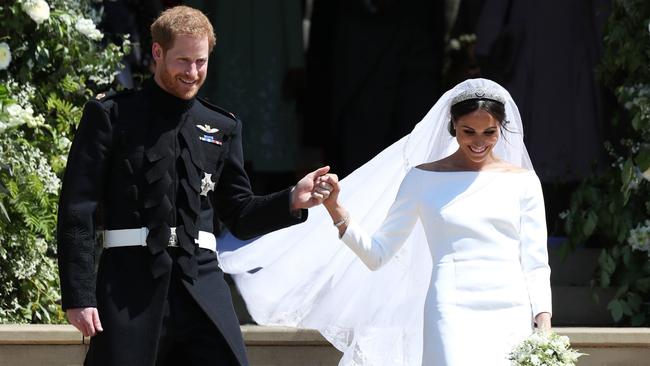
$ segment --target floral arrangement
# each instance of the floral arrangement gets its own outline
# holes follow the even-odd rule
[[[564,221],[569,240],[564,250],[569,250],[585,243],[595,244],[603,248],[599,258],[599,267],[593,282],[594,287],[616,288],[615,296],[607,305],[614,321],[636,326],[650,326],[650,320],[650,185],[650,67],[650,2],[643,0],[617,0],[612,3],[612,14],[607,25],[604,41],[605,48],[602,61],[598,71],[599,77],[617,99],[618,105],[615,116],[605,130],[610,140],[605,146],[611,158],[611,166],[604,172],[586,180],[572,196],[569,209],[561,215]]]
[[[63,315],[58,305],[59,295],[55,240],[56,214],[60,181],[73,134],[81,115],[83,104],[100,90],[108,89],[119,69],[119,62],[128,50],[128,41],[121,47],[108,43],[102,43],[104,36],[95,26],[101,17],[101,1],[89,0],[8,0],[0,3],[0,20],[3,26],[0,32],[0,323],[59,322],[63,320]]]
[[[510,352],[508,358],[511,362],[513,366],[574,366],[578,359],[584,354],[571,349],[569,338],[550,331],[535,331],[532,335],[525,339]]]

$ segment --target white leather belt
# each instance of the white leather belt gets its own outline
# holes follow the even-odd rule
[[[132,229],[104,230],[104,248],[109,248],[133,246],[146,246],[146,240],[148,233],[148,229],[144,227],[140,228]],[[195,239],[195,243],[201,248],[208,249],[216,253],[217,249],[216,237],[211,232],[199,231],[199,238]],[[176,233],[176,228],[171,228],[171,233],[168,245],[170,247],[178,247],[178,241]]]

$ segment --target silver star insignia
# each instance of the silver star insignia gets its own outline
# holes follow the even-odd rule
[[[205,173],[204,171],[204,176],[201,182],[201,191],[200,195],[207,196],[208,192],[213,191],[214,191],[215,185],[215,181],[214,183],[211,179],[211,175],[213,174]]]

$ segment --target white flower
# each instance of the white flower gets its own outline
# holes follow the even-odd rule
[[[7,69],[7,68],[11,62],[12,58],[11,57],[11,52],[9,47],[7,43],[5,42],[0,42],[0,70],[2,70]]]
[[[535,354],[532,354],[530,357],[531,364],[535,366],[539,366],[541,363],[539,356]]]
[[[635,228],[630,231],[628,238],[628,243],[632,248],[633,250],[644,251],[648,252],[650,256],[650,220],[645,220],[645,222],[638,224]]]
[[[650,166],[649,168],[645,170],[642,174],[643,178],[644,178],[649,181],[650,181]]]
[[[0,157],[2,161],[20,172],[20,176],[35,174],[43,184],[45,192],[51,194],[56,194],[60,188],[61,182],[52,169],[45,156],[39,149],[29,145],[16,143],[14,139],[2,139],[0,142]]]
[[[35,128],[41,126],[45,124],[45,118],[41,115],[35,114],[32,106],[28,104],[24,107],[19,104],[15,103],[7,106],[5,110],[8,117],[4,124],[3,128],[7,129],[6,128],[18,126],[25,124],[30,127]]]
[[[17,104],[13,104],[6,107],[6,112],[12,117],[18,117],[23,112],[23,108],[19,105]]]
[[[574,366],[578,358],[584,354],[570,348],[569,338],[565,336],[560,336],[552,332],[548,332],[536,331],[516,346],[508,355],[508,359],[512,361],[512,366]]]
[[[27,0],[22,3],[22,8],[38,25],[49,19],[50,13],[50,8],[48,4],[45,0]]]
[[[75,24],[75,29],[84,35],[92,40],[98,41],[102,39],[103,35],[96,27],[94,23],[91,19],[83,18],[78,18]]]
[[[66,136],[62,137],[58,140],[59,148],[62,150],[67,151],[69,150],[71,145],[71,142]]]
[[[449,43],[450,48],[454,50],[460,50],[461,46],[460,42],[456,39],[451,39]]]
[[[459,40],[463,43],[470,43],[476,41],[476,35],[474,34],[463,34],[459,36]]]

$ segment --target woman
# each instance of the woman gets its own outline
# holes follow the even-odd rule
[[[543,202],[539,181],[533,171],[524,146],[520,119],[516,106],[507,92],[497,84],[488,80],[478,79],[463,82],[444,95],[411,134],[390,147],[339,184],[333,175],[322,178],[321,190],[334,188],[325,205],[345,243],[373,272],[361,269],[349,251],[342,250],[327,238],[319,223],[267,238],[247,249],[253,258],[269,254],[268,248],[288,240],[289,246],[280,245],[279,251],[254,274],[243,274],[235,277],[254,317],[264,323],[317,328],[344,353],[341,365],[508,365],[507,354],[514,345],[532,331],[533,319],[540,328],[550,328],[551,303]],[[339,203],[345,202],[351,214]],[[371,238],[364,230],[375,233]]]
[[[478,86],[463,92],[452,100],[450,134],[456,137],[459,148],[452,154],[442,159],[414,167],[405,177],[395,200],[379,230],[371,238],[337,200],[339,188],[335,175],[323,176],[321,184],[324,189],[335,188],[324,203],[342,239],[370,269],[377,270],[399,250],[419,219],[423,225],[434,264],[424,312],[424,344],[423,365],[438,365],[507,364],[506,357],[513,343],[530,333],[531,308],[539,327],[550,329],[549,267],[547,263],[545,215],[541,189],[537,175],[500,159],[491,152],[499,139],[500,131],[505,130],[505,98]]]

